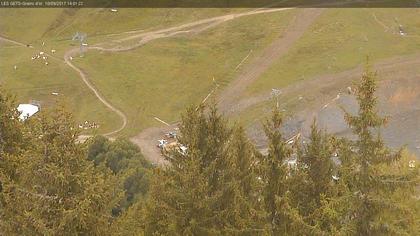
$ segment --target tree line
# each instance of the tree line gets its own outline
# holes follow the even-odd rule
[[[219,114],[214,106],[188,109],[182,116],[178,141],[189,149],[185,152],[174,151],[165,157],[169,165],[157,168],[146,161],[137,147],[125,139],[110,141],[103,137],[96,137],[84,143],[77,143],[78,131],[70,113],[60,106],[31,118],[24,122],[19,121],[14,98],[0,89],[0,235],[416,235],[420,230],[419,206],[418,202],[419,168],[408,164],[412,156],[402,149],[394,151],[386,147],[380,135],[380,128],[386,124],[387,119],[377,114],[376,83],[376,74],[366,68],[355,92],[359,107],[357,114],[345,113],[345,120],[357,139],[339,138],[320,130],[314,120],[308,142],[297,144],[294,149],[287,144],[281,131],[283,116],[278,109],[274,109],[272,115],[264,124],[264,130],[268,140],[268,154],[262,155],[248,139],[241,125],[229,125],[227,120]],[[289,164],[291,159],[296,160],[295,164]]]

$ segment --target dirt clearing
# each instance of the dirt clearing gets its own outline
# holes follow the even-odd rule
[[[283,129],[286,137],[299,132],[307,138],[313,120],[316,119],[319,127],[339,136],[351,137],[351,132],[344,120],[342,108],[352,113],[357,112],[358,106],[354,96],[347,93],[347,86],[353,86],[359,80],[363,68],[358,68],[333,75],[322,76],[287,87],[279,98],[280,102],[295,98],[295,107],[285,107],[286,110],[291,110],[292,115],[287,118]],[[410,151],[420,156],[420,102],[420,94],[416,88],[420,88],[420,55],[414,55],[407,57],[399,57],[376,64],[374,68],[378,71],[378,88],[377,95],[379,103],[379,112],[383,115],[389,117],[389,123],[381,132],[386,143],[390,146],[395,148],[406,145]],[[256,122],[248,128],[248,133],[261,150],[266,148],[266,140],[261,128],[260,122]],[[303,99],[297,101],[299,94],[303,94]]]
[[[315,20],[322,13],[323,9],[316,8],[318,9],[302,9],[297,15],[287,28],[282,36],[275,41],[243,69],[238,78],[237,78],[224,89],[219,96],[218,101],[218,108],[223,112],[229,112],[235,104],[235,101],[253,81],[257,79],[280,57],[286,54],[290,48],[304,33],[307,29]]]

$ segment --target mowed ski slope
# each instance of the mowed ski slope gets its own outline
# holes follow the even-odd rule
[[[97,93],[123,111],[128,117],[129,129],[124,130],[125,134],[134,134],[151,125],[155,125],[153,116],[158,116],[171,121],[177,120],[180,113],[187,105],[201,101],[212,88],[212,77],[222,84],[226,83],[234,77],[236,67],[249,52],[257,53],[273,40],[280,36],[295,12],[291,10],[286,12],[276,12],[233,19],[228,18],[214,25],[202,25],[202,29],[193,33],[156,41],[130,51],[105,53],[98,51],[87,51],[83,58],[75,56],[71,62],[81,68],[91,82]],[[93,120],[101,125],[99,132],[104,133],[120,126],[121,122],[117,116],[99,101],[95,102],[93,93],[86,92],[86,85],[81,80],[78,72],[65,65],[62,59],[66,51],[77,47],[77,43],[69,41],[71,28],[81,24],[89,35],[89,29],[85,25],[90,23],[84,12],[69,13],[64,10],[59,14],[49,10],[45,17],[52,21],[50,25],[22,35],[8,27],[3,27],[4,31],[0,35],[18,40],[24,44],[31,44],[35,48],[29,48],[6,45],[1,48],[10,60],[2,60],[0,66],[6,70],[5,78],[1,81],[4,86],[18,93],[18,97],[22,101],[33,99],[49,104],[57,98],[50,94],[57,91],[64,100],[68,101],[79,122],[86,120]],[[128,26],[116,28],[114,33],[110,32],[109,22],[105,20],[101,26],[95,14],[111,14],[112,23],[118,25],[118,13],[123,19],[128,9],[122,9],[115,14],[94,9],[88,15],[97,27],[92,27],[92,34],[87,41],[91,45],[134,36],[143,33],[141,26],[147,24],[145,32],[161,28],[164,24],[179,25],[184,21],[185,9],[172,14],[172,19],[161,25],[152,25],[149,20],[138,17],[139,26],[134,28],[128,20]],[[54,56],[58,58],[46,66],[30,60],[31,55],[40,51],[49,51],[53,49],[57,50]],[[190,10],[189,20],[202,17],[212,17],[219,14],[240,11],[236,10],[215,9],[213,12],[206,9]],[[161,16],[167,14],[159,8],[154,14]],[[32,14],[40,16],[44,13],[35,9]],[[11,16],[6,12],[0,12],[10,19],[17,16]],[[81,102],[84,98],[88,99],[93,98],[91,102]],[[30,15],[30,10],[24,8],[24,14]],[[16,63],[20,63],[17,70],[12,69]],[[28,24],[32,22],[21,22]]]
[[[58,12],[52,9],[33,11],[24,8],[23,14],[27,16],[33,14],[39,16],[45,24],[40,25],[21,18],[21,24],[33,25],[27,30],[1,22],[0,35],[34,45],[33,50],[3,42],[1,56],[10,59],[0,61],[0,66],[6,73],[0,82],[18,93],[19,100],[37,99],[49,104],[58,98],[51,96],[51,92],[59,91],[75,113],[78,121],[93,120],[101,124],[99,134],[117,130],[121,127],[121,117],[105,106],[98,96],[123,113],[128,122],[120,134],[132,136],[149,127],[158,127],[162,125],[153,118],[158,117],[170,123],[179,120],[179,114],[186,106],[199,103],[218,86],[214,99],[219,101],[228,114],[238,118],[243,124],[252,126],[260,122],[267,115],[271,88],[287,89],[298,82],[320,78],[324,75],[334,76],[357,67],[368,54],[373,63],[397,57],[410,57],[419,51],[419,9],[326,9],[322,11],[306,9],[289,9],[282,11],[268,11],[253,15],[241,15],[235,14],[259,11],[255,9],[204,9],[190,10],[187,15],[184,9],[121,9],[115,14],[106,9],[62,10]],[[91,47],[82,58],[77,56],[77,43],[69,41],[75,31],[88,32],[88,42]],[[56,49],[57,60],[52,60],[48,67],[30,61],[30,56],[38,51]],[[79,71],[74,70],[64,63],[63,57],[70,49],[74,58],[71,62]],[[78,73],[82,73],[92,86],[88,89]],[[18,16],[0,11],[7,20]],[[291,100],[306,92],[302,91],[284,99]],[[406,36],[399,35],[399,24],[407,32]],[[247,78],[247,73],[253,75],[242,84],[241,78]],[[183,25],[192,25],[175,30],[169,30]],[[211,19],[200,25],[196,25],[203,19]],[[221,16],[220,20],[210,20],[217,16]],[[164,34],[153,34],[161,29]],[[281,46],[283,36],[287,42]],[[335,91],[323,91],[326,95]],[[12,69],[18,63],[18,70]]]

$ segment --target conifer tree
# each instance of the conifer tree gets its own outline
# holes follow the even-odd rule
[[[254,205],[256,198],[253,191],[255,180],[252,164],[254,163],[254,152],[253,148],[246,139],[242,130],[237,129],[233,132],[227,125],[226,121],[219,115],[214,107],[210,107],[207,113],[203,107],[197,110],[190,108],[184,116],[180,129],[180,135],[179,142],[189,148],[186,154],[175,151],[168,158],[170,165],[163,170],[158,170],[151,185],[150,200],[147,208],[146,225],[146,234],[207,235],[233,234],[240,235],[254,235],[260,231],[257,227],[257,215],[254,210]]]
[[[270,235],[283,235],[295,233],[296,235],[306,229],[305,225],[296,208],[291,205],[291,194],[289,185],[290,179],[290,172],[288,168],[287,161],[291,158],[292,150],[287,146],[280,130],[283,121],[281,114],[276,107],[273,111],[272,119],[266,123],[264,127],[265,132],[268,138],[268,154],[262,158],[260,172],[262,180],[264,184],[262,195],[265,209],[267,216],[268,227],[266,229]]]
[[[14,97],[13,97],[7,93],[0,87],[0,233],[6,228],[11,227],[10,223],[7,219],[8,215],[5,209],[8,189],[15,187],[18,180],[18,174],[17,169],[20,165],[21,160],[19,155],[24,151],[24,129],[23,125],[19,120],[19,112],[15,109],[16,105]]]
[[[357,88],[356,94],[359,105],[359,109],[358,114],[354,115],[346,112],[345,119],[355,135],[359,138],[355,141],[346,141],[341,145],[340,156],[342,161],[341,174],[340,179],[344,181],[350,191],[348,196],[344,199],[343,203],[349,207],[347,217],[342,219],[345,226],[346,232],[356,235],[396,235],[403,234],[409,230],[413,218],[409,219],[408,211],[397,202],[390,197],[398,191],[413,192],[415,187],[418,183],[418,171],[413,171],[406,173],[388,173],[385,169],[397,164],[401,157],[401,150],[394,153],[385,146],[380,134],[380,128],[384,126],[386,122],[385,118],[379,116],[377,110],[377,100],[374,94],[376,90],[376,73],[371,72],[368,64]],[[387,215],[404,216],[405,220],[391,217],[386,217]]]
[[[25,146],[24,127],[22,123],[19,119],[19,113],[16,108],[16,105],[14,97],[7,93],[0,87],[0,174],[6,175],[1,178],[8,178],[14,179],[17,178],[16,173],[16,168],[19,164],[19,158],[15,157],[23,151]],[[0,180],[0,187],[1,185],[1,179]]]
[[[299,161],[300,167],[308,174],[308,180],[313,184],[310,188],[310,194],[307,198],[314,200],[319,205],[320,195],[322,193],[326,193],[330,187],[332,182],[332,178],[334,165],[332,159],[333,153],[333,149],[328,136],[317,128],[315,121],[311,127],[311,132],[309,138],[309,143],[304,146],[303,154],[299,157]],[[308,209],[311,211],[312,209]]]
[[[19,175],[19,179],[12,185],[3,190],[4,222],[1,231],[8,235],[108,235],[108,226],[111,219],[111,209],[119,195],[118,190],[115,186],[116,180],[110,173],[104,173],[96,170],[91,162],[87,160],[86,153],[84,147],[76,142],[78,135],[70,114],[59,108],[47,114],[43,113],[36,117],[31,117],[27,122],[32,126],[29,131],[31,138],[25,151],[17,156],[21,161],[16,171]]]
[[[118,215],[120,212],[136,202],[138,198],[143,198],[148,191],[149,183],[149,179],[151,172],[152,165],[144,158],[137,146],[125,138],[118,138],[112,142],[106,138],[98,135],[97,137],[93,138],[89,144],[88,153],[88,159],[94,162],[96,168],[101,168],[110,169],[118,178],[125,191],[125,196],[121,201],[118,207],[112,211],[114,215]]]
[[[331,234],[335,234],[340,226],[339,219],[340,221],[339,209],[337,206],[337,198],[342,190],[342,186],[331,178],[335,173],[336,166],[333,161],[334,149],[331,137],[324,132],[318,129],[315,120],[311,127],[311,132],[307,143],[303,143],[302,148],[299,148],[297,154],[297,169],[293,173],[290,185],[293,193],[293,205],[299,209],[299,213],[309,227],[308,227],[310,234],[314,235]]]
[[[229,151],[227,160],[226,177],[226,182],[228,183],[225,187],[227,194],[221,199],[225,199],[228,203],[225,217],[234,230],[227,231],[232,234],[247,235],[252,235],[261,234],[263,230],[262,224],[263,220],[262,215],[262,210],[259,205],[258,198],[259,198],[258,191],[260,188],[258,185],[256,172],[257,164],[257,152],[254,147],[246,137],[244,129],[237,125],[233,130],[231,141],[229,143]]]
[[[0,86],[0,153],[6,154],[18,153],[22,147],[23,139],[23,130],[22,124],[19,120],[19,113],[16,108],[15,109],[16,104],[13,97],[6,93]]]

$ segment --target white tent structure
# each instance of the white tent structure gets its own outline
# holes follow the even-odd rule
[[[19,104],[17,108],[17,110],[21,113],[19,117],[20,120],[23,121],[32,116],[39,111],[39,107],[35,105],[29,104]]]

